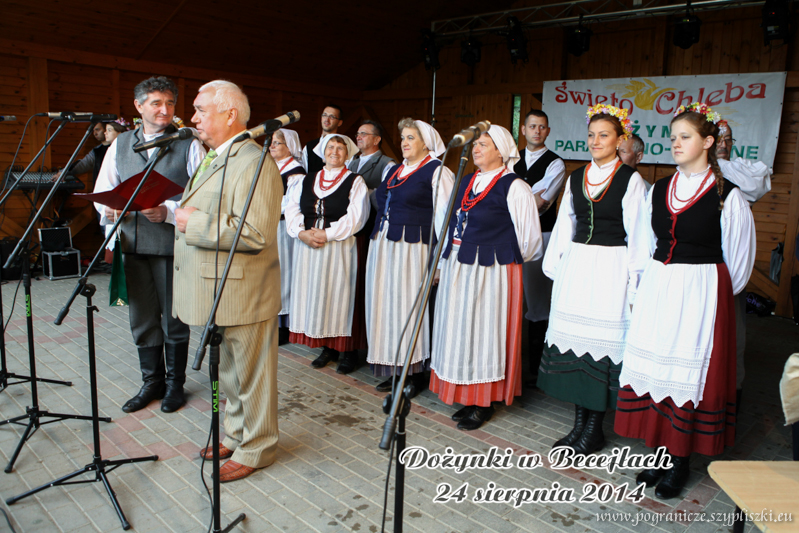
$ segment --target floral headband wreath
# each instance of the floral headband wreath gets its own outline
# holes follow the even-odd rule
[[[624,131],[622,138],[624,140],[629,140],[633,133],[633,128],[632,123],[628,118],[628,111],[625,109],[603,104],[599,104],[588,108],[587,113],[586,123],[589,124],[592,117],[598,114],[607,114],[617,118],[620,122]]]
[[[114,121],[116,123],[126,128],[128,128],[130,127],[130,123],[127,122],[123,117],[119,117],[118,119]]]
[[[182,128],[185,127],[184,123],[181,118],[177,117],[178,116],[173,116],[173,120],[172,121],[178,128]]]
[[[729,130],[729,125],[727,121],[722,119],[718,121],[717,125],[719,128],[719,134],[720,136],[724,136]]]
[[[712,110],[706,103],[694,102],[688,106],[680,106],[674,114],[675,117],[686,112],[693,112],[705,115],[707,121],[716,124],[721,128],[722,127],[727,126],[727,122],[722,120],[720,114],[712,111]]]

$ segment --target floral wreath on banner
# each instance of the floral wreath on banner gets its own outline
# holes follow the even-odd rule
[[[592,117],[598,114],[607,114],[617,118],[620,122],[625,133],[622,137],[624,140],[628,140],[633,133],[633,128],[632,123],[628,117],[628,111],[625,109],[603,104],[598,104],[592,107],[589,107],[586,113],[587,117],[585,123],[589,124]]]
[[[721,117],[719,113],[715,112],[705,103],[694,102],[688,106],[681,105],[674,114],[674,117],[686,112],[695,112],[706,116],[706,120],[715,124],[719,124]]]

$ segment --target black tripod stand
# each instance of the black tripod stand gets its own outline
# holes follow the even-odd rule
[[[87,329],[92,416],[82,418],[90,418],[93,422],[92,426],[93,436],[93,461],[82,468],[74,472],[14,497],[7,499],[6,503],[10,505],[22,499],[48,488],[63,485],[102,482],[120,519],[124,530],[130,529],[130,525],[126,519],[108,479],[107,474],[123,464],[158,460],[158,455],[144,457],[118,460],[103,460],[101,454],[99,422],[103,421],[110,422],[110,418],[100,417],[98,407],[93,313],[98,312],[97,307],[92,304],[92,297],[96,290],[95,286],[90,284],[84,284],[79,293],[86,298]],[[94,472],[94,478],[77,481],[69,481],[77,475]]]

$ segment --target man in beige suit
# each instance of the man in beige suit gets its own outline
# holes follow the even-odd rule
[[[274,161],[267,155],[244,226],[216,318],[223,340],[220,353],[220,384],[227,397],[224,421],[225,439],[220,445],[220,457],[232,457],[220,468],[220,482],[240,479],[274,462],[278,439],[277,414],[277,316],[280,309],[280,274],[276,238],[283,184]],[[239,87],[230,82],[218,80],[202,86],[194,102],[195,114],[192,119],[201,138],[211,149],[184,192],[180,207],[175,211],[176,229],[174,272],[174,313],[189,325],[205,325],[214,299],[216,250],[219,246],[218,275],[222,274],[259,159],[262,147],[252,140],[234,143],[233,139],[245,130],[250,113],[247,99]],[[212,450],[204,449],[200,455],[210,457]]]

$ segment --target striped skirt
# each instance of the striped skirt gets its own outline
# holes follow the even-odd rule
[[[418,317],[418,310],[408,321],[408,317],[415,303],[417,294],[426,274],[427,258],[429,246],[422,243],[408,243],[403,240],[396,242],[385,239],[386,228],[371,241],[366,268],[366,325],[369,350],[367,361],[371,365],[376,376],[392,375],[394,368],[402,366],[409,347],[414,325]],[[411,361],[409,372],[422,369],[422,362],[430,357],[429,313],[425,312],[420,333]],[[399,345],[399,361],[394,360]],[[402,335],[407,322],[407,327]]]
[[[278,224],[277,237],[281,282],[281,308],[279,315],[289,315],[292,273],[293,262],[292,261],[294,242],[296,240],[289,236],[286,230],[286,224],[284,219],[281,219]]]
[[[295,242],[293,260],[295,267],[292,277],[290,315],[290,343],[303,344],[311,348],[326,347],[342,352],[363,349],[366,345],[363,305],[364,269],[359,266],[365,263],[365,239],[352,236],[343,241],[328,242],[320,249],[312,249],[297,238]]]
[[[434,322],[430,389],[446,404],[458,403],[468,405],[490,406],[493,401],[504,401],[510,406],[515,396],[521,395],[521,336],[523,291],[522,268],[521,264],[500,265],[496,264],[490,267],[463,264],[457,261],[457,251],[453,250],[449,259],[442,262]]]
[[[621,436],[644,439],[647,447],[666,446],[671,454],[684,457],[694,452],[710,456],[721,454],[725,446],[733,446],[735,437],[736,399],[736,362],[735,317],[731,281],[726,267],[723,263],[718,266],[717,304],[713,334],[713,341],[702,399],[695,408],[691,400],[678,407],[670,397],[655,403],[648,393],[639,397],[628,384],[619,391],[614,430]]]
[[[615,364],[606,356],[596,362],[589,353],[578,357],[571,349],[562,354],[557,346],[547,345],[544,350],[538,375],[538,387],[551,397],[596,411],[615,410],[619,388],[619,377],[621,370],[621,364]]]

